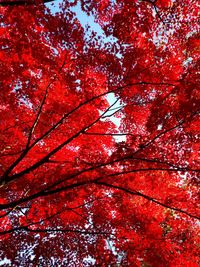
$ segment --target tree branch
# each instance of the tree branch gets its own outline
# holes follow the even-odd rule
[[[6,184],[11,181],[32,171],[48,161],[49,157],[50,157],[58,151],[64,146],[68,144],[82,133],[84,133],[86,129],[90,128],[95,122],[76,133],[76,134],[61,144],[42,159],[38,162],[25,170],[12,176],[8,176],[8,175],[14,168],[25,156],[30,150],[32,148],[40,141],[47,136],[60,125],[63,123],[64,119],[65,119],[81,107],[97,99],[110,93],[116,92],[120,90],[122,90],[128,87],[138,85],[147,85],[168,86],[176,86],[176,85],[169,83],[155,83],[141,82],[137,82],[139,83],[135,83],[127,84],[125,85],[112,90],[113,91],[105,92],[97,96],[95,96],[88,100],[80,104],[69,112],[64,115],[63,116],[60,120],[45,133],[34,142],[26,149],[24,151],[16,161],[11,165],[0,179],[0,180],[2,184]],[[108,109],[98,118],[101,119],[103,114],[104,116],[105,114],[110,109]],[[109,107],[110,108],[114,106],[114,104]]]
[[[14,1],[10,0],[12,1],[0,1],[0,6],[6,7],[9,6],[22,6],[33,5],[37,5],[43,3],[47,3],[55,1],[56,0],[45,0],[39,1],[35,0],[37,1],[31,0],[12,0]]]
[[[70,180],[70,178],[74,178],[74,177],[79,175],[77,174],[72,175],[54,183],[46,188],[38,192],[24,198],[22,198],[18,200],[13,201],[9,203],[4,204],[0,204],[0,210],[2,210],[15,207],[23,203],[42,197],[50,196],[51,195],[76,188],[82,186],[90,185],[95,183],[101,180],[106,178],[113,177],[125,174],[135,173],[139,172],[160,171],[167,171],[172,172],[183,171],[189,171],[189,170],[178,168],[173,169],[165,168],[141,168],[139,169],[125,170],[118,172],[113,173],[106,175],[103,176],[101,175],[93,179],[79,182],[71,184],[72,185],[66,185],[58,188],[54,188],[61,184],[65,182]],[[96,169],[96,167],[92,167],[85,170],[82,170],[79,174],[87,171]],[[198,171],[196,170],[190,170],[193,171]]]
[[[0,232],[0,236],[1,235],[9,234],[14,232],[23,231],[37,233],[45,233],[56,232],[67,233],[65,232],[71,233],[75,233],[87,235],[111,235],[113,234],[109,232],[99,231],[89,231],[76,229],[62,228],[64,229],[59,228],[55,228],[39,229],[32,229],[27,226],[20,226],[22,227],[18,227],[7,230]]]
[[[105,182],[101,182],[97,181],[95,184],[104,186],[122,191],[131,195],[135,195],[140,196],[145,199],[161,206],[165,208],[170,209],[175,211],[186,215],[190,217],[195,219],[200,220],[200,217],[189,213],[189,212],[183,210],[179,208],[173,207],[172,207],[157,200],[147,195],[135,190],[131,190],[123,187],[111,184]]]

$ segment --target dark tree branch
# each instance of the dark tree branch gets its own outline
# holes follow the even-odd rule
[[[27,154],[31,148],[30,149],[30,144],[32,136],[33,133],[36,126],[37,125],[42,112],[42,110],[46,100],[50,86],[54,83],[57,78],[58,78],[56,74],[51,81],[48,84],[46,88],[44,96],[39,108],[39,109],[34,122],[30,130],[28,137],[27,143],[25,148],[22,153],[10,166],[4,173],[2,177],[0,179],[1,183],[3,180],[3,182],[7,180],[9,174],[21,161]],[[66,59],[66,55],[63,63],[59,70],[59,72],[62,70],[65,64]]]
[[[86,101],[80,104],[69,112],[64,115],[63,116],[60,120],[45,133],[31,144],[27,149],[25,149],[18,159],[11,165],[0,179],[1,183],[5,184],[19,177],[32,171],[48,161],[49,157],[50,157],[58,151],[64,146],[68,144],[82,133],[84,133],[86,129],[90,128],[91,126],[89,125],[83,129],[78,132],[73,136],[61,144],[47,155],[41,160],[35,164],[21,172],[13,175],[12,176],[8,176],[8,175],[14,168],[26,155],[37,143],[46,137],[54,130],[60,125],[62,124],[65,119],[81,107],[97,99],[110,93],[116,92],[120,90],[122,90],[128,87],[136,85],[147,85],[168,86],[176,86],[176,85],[169,83],[155,83],[141,82],[137,82],[139,83],[134,83],[125,85],[112,90],[113,91],[105,92]],[[98,120],[100,120],[105,113],[110,109],[107,109],[99,118]],[[113,104],[110,108],[114,106]],[[92,124],[92,125],[96,123],[97,122],[93,123]]]
[[[126,174],[141,172],[158,171],[166,171],[173,172],[182,171],[183,169],[178,168],[180,169],[174,168],[176,169],[162,168],[143,168],[138,169],[126,170],[106,175],[100,175],[100,176],[93,179],[80,182],[74,183],[70,185],[66,185],[58,188],[54,188],[66,181],[71,180],[68,178],[72,178],[72,176],[66,178],[57,182],[38,192],[26,197],[4,204],[0,204],[0,209],[2,210],[15,207],[19,205],[33,200],[41,197],[45,197],[58,193],[65,191],[74,189],[78,187],[87,186],[97,182],[106,178],[107,179],[111,177],[114,177]],[[95,168],[96,167],[92,167],[87,169],[94,170]],[[185,172],[190,170],[187,170],[184,168]],[[74,174],[73,177],[75,176]]]
[[[67,189],[76,187],[76,184],[69,185],[64,187],[63,188],[50,191],[47,191],[63,183],[72,179],[77,176],[89,171],[96,170],[96,169],[111,165],[112,164],[123,161],[124,160],[131,159],[131,157],[134,161],[134,155],[136,154],[149,145],[162,135],[163,135],[172,130],[177,128],[185,122],[187,120],[182,120],[180,123],[160,133],[150,141],[146,143],[143,147],[138,149],[130,155],[125,155],[125,156],[118,159],[112,160],[108,162],[102,163],[92,167],[84,169],[74,174],[68,176],[63,179],[58,181],[37,193],[32,195],[25,199],[18,200],[11,203],[5,204],[0,205],[0,209],[4,209],[9,208],[27,201],[34,199],[38,197],[44,196],[56,193]],[[199,172],[198,168],[193,170],[194,169],[180,168],[180,167],[175,171],[190,171]],[[93,179],[92,181],[80,183],[77,183],[77,186],[82,185],[80,186],[90,183],[94,181]],[[193,117],[195,115],[199,113],[193,113],[189,118]],[[148,161],[150,160],[146,159],[144,160]],[[140,158],[136,158],[137,160]]]
[[[126,89],[127,87],[143,85],[147,85],[164,86],[171,86],[176,87],[176,85],[175,84],[167,83],[153,83],[143,82],[139,82],[137,83],[132,83],[117,87],[117,88],[103,93],[93,97],[83,102],[78,105],[73,109],[70,111],[64,114],[60,120],[56,123],[46,132],[44,134],[34,141],[30,147],[30,149],[36,144],[40,141],[48,136],[52,132],[62,124],[66,118],[67,118],[78,110],[82,107],[94,101],[111,93],[115,93],[122,90]],[[110,110],[112,110],[111,108]]]
[[[159,205],[165,208],[170,209],[177,212],[184,214],[190,217],[195,219],[200,220],[200,217],[189,213],[189,212],[183,210],[179,208],[173,207],[172,207],[157,200],[156,199],[135,190],[131,190],[123,187],[111,184],[104,182],[96,181],[95,184],[105,186],[110,188],[117,189],[126,193],[133,195],[141,196],[142,198],[147,199],[147,200]]]
[[[0,232],[0,235],[10,234],[10,233],[22,231],[30,232],[35,233],[48,233],[53,232],[70,233],[75,233],[87,235],[109,235],[107,236],[113,235],[113,234],[109,232],[99,231],[90,231],[75,229],[63,228],[65,229],[57,228],[39,229],[32,229],[27,226],[20,226],[22,227],[18,227],[7,230]]]
[[[143,0],[141,1],[146,2],[152,5],[158,17],[162,22],[164,25],[165,23],[165,22],[162,18],[160,14],[156,5],[157,0],[152,1],[150,0]]]
[[[134,86],[145,85],[165,86],[171,86],[176,87],[176,85],[171,83],[162,83],[142,82],[138,82],[136,83],[132,83],[117,87],[117,88],[103,93],[93,97],[81,103],[73,109],[67,113],[65,113],[61,119],[55,124],[46,132],[32,143],[29,147],[25,149],[22,154],[9,168],[0,179],[1,181],[5,179],[4,178],[8,176],[8,175],[13,169],[25,156],[37,143],[45,138],[53,131],[61,125],[65,119],[71,115],[76,111],[85,105],[90,104],[88,103],[92,102],[97,99],[107,95],[111,93],[114,93],[124,89],[128,87]]]
[[[52,2],[56,0],[45,0],[39,1],[35,0],[37,1],[31,0],[16,0],[18,1],[13,0],[13,1],[11,0],[9,1],[0,1],[0,6],[8,7],[9,6],[20,6],[35,5]]]
[[[52,156],[60,150],[65,146],[75,139],[80,135],[97,123],[109,110],[109,109],[115,105],[118,100],[118,98],[112,105],[103,112],[101,116],[98,117],[98,118],[88,125],[84,127],[75,134],[66,140],[55,148],[39,161],[28,168],[24,170],[19,173],[15,174],[14,175],[9,177],[7,176],[5,180],[5,184],[6,184],[16,179],[17,178],[19,178],[25,174],[29,173],[33,171],[45,163],[47,163],[49,160],[51,156]]]

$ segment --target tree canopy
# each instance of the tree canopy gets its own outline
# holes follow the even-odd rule
[[[25,1],[0,1],[0,46],[1,87],[0,96],[0,222],[1,258],[3,266],[86,266],[195,267],[199,266],[199,221],[200,217],[199,202],[199,164],[200,92],[199,88],[200,54],[199,46],[198,3],[193,0],[122,0],[60,1],[55,13],[48,1]],[[83,25],[80,20],[81,13],[91,18],[101,31],[95,30],[90,23]]]

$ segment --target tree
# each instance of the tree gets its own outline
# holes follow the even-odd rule
[[[198,228],[200,216],[198,206],[199,161],[198,157],[199,139],[199,76],[199,38],[197,21],[198,9],[196,1],[171,1],[167,0],[147,1],[85,1],[63,1],[58,12],[54,14],[42,3],[24,5],[20,4],[12,5],[4,3],[1,9],[1,91],[0,114],[1,148],[0,152],[1,186],[0,216],[1,220],[1,257],[8,266],[177,266],[198,266],[199,262]],[[82,11],[93,17],[105,34],[100,35],[88,26],[84,29],[73,10],[75,5],[81,5]]]

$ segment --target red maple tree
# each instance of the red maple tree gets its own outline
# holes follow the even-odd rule
[[[7,266],[137,266],[143,267],[188,266],[192,267],[199,266],[199,193],[198,189],[199,177],[199,80],[199,50],[198,5],[196,1],[181,0],[133,0],[70,1],[64,0],[61,4],[58,12],[54,13],[40,1],[3,1],[0,8],[1,32],[1,41],[0,64],[1,68],[0,129],[0,180],[1,260]],[[103,34],[98,34],[89,25],[83,27],[72,9],[77,5],[102,28]]]

